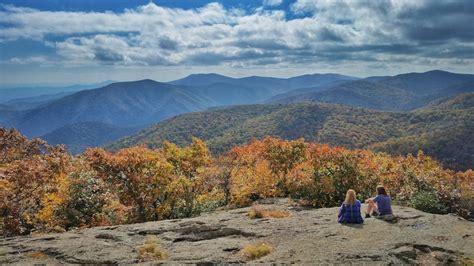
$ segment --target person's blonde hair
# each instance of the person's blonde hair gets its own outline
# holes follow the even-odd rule
[[[354,205],[356,202],[356,194],[355,190],[351,189],[349,189],[346,194],[345,200],[344,203],[348,205]]]

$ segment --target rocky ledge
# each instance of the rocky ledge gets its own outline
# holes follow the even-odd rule
[[[394,222],[388,222],[372,218],[366,219],[364,225],[339,225],[336,221],[337,208],[312,209],[296,206],[283,199],[262,202],[262,207],[267,209],[284,210],[289,211],[289,216],[285,218],[250,219],[247,215],[249,208],[217,211],[193,218],[161,221],[127,225],[101,227],[37,236],[6,238],[0,240],[0,263],[31,264],[35,263],[54,264],[127,264],[140,262],[137,246],[143,245],[147,237],[155,236],[167,257],[160,262],[175,264],[189,263],[200,264],[225,263],[241,263],[249,260],[240,252],[246,245],[266,242],[273,247],[271,253],[252,262],[269,263],[276,262],[305,264],[325,263],[388,264],[468,264],[474,262],[474,224],[454,215],[437,215],[425,213],[411,208],[394,206],[394,211],[398,217]]]

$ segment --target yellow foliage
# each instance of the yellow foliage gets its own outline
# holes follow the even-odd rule
[[[278,179],[273,176],[269,162],[265,160],[260,160],[255,162],[254,166],[245,166],[236,165],[231,173],[231,192],[232,202],[238,206],[244,206],[249,205],[252,201],[252,197],[259,198],[268,198],[280,196],[280,192],[277,187]]]

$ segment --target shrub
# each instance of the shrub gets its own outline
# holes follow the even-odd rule
[[[137,247],[138,257],[140,261],[147,261],[162,260],[167,258],[167,255],[165,251],[158,245],[156,237],[148,237],[143,245]]]
[[[423,191],[416,194],[411,198],[409,205],[414,208],[425,212],[441,214],[447,212],[448,208],[440,202],[438,195],[434,192]]]
[[[61,207],[56,210],[65,222],[65,228],[75,227],[90,226],[98,225],[97,217],[103,214],[103,207],[110,201],[107,197],[107,192],[103,180],[96,178],[96,172],[86,168],[79,168],[78,170],[73,172],[69,175],[70,183],[68,191],[69,196],[65,203]]]
[[[250,209],[248,213],[248,216],[252,219],[258,219],[271,217],[272,218],[284,218],[289,216],[289,214],[287,211],[275,210],[266,210],[260,206],[258,205],[253,205]]]
[[[266,243],[258,243],[260,244],[249,245],[245,246],[242,250],[242,253],[247,259],[252,260],[260,258],[269,254],[272,252],[273,248],[272,246]]]

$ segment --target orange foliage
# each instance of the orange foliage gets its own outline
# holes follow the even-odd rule
[[[141,146],[123,149],[113,154],[102,149],[90,149],[76,157],[70,156],[61,146],[52,147],[39,140],[28,140],[16,131],[1,129],[0,134],[0,205],[2,229],[4,235],[28,234],[34,231],[48,231],[80,227],[138,222],[172,218],[188,217],[227,204],[234,206],[248,206],[257,199],[282,196],[302,200],[318,207],[335,206],[341,203],[348,188],[356,189],[361,200],[372,195],[377,184],[384,184],[392,197],[399,202],[408,204],[416,195],[427,195],[445,210],[471,218],[474,211],[474,174],[472,170],[457,173],[443,168],[441,164],[419,152],[416,156],[396,157],[364,150],[353,150],[306,142],[302,140],[288,141],[272,138],[253,140],[247,144],[234,147],[226,154],[217,158],[212,157],[203,141],[194,138],[189,147],[179,147],[171,143],[165,143],[162,149],[151,150]],[[425,198],[418,196],[418,203]]]

